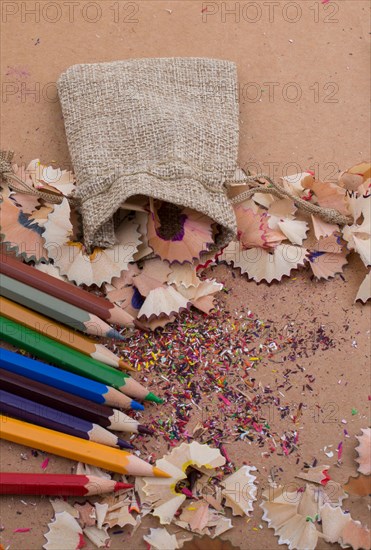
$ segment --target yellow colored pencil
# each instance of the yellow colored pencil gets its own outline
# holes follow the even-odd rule
[[[171,475],[149,464],[138,457],[126,451],[108,447],[104,445],[82,439],[6,416],[0,415],[0,438],[19,444],[34,448],[77,461],[79,461],[122,474],[137,476],[145,476],[169,478]]]
[[[10,319],[64,344],[99,361],[111,366],[133,371],[135,370],[126,362],[120,359],[112,352],[104,346],[58,322],[42,315],[4,297],[0,296],[0,310],[2,315]]]

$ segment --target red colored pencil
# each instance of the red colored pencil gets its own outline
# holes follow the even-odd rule
[[[102,494],[127,489],[133,488],[134,485],[92,476],[63,474],[10,473],[4,472],[0,474],[0,494],[40,495],[69,496],[88,496]]]

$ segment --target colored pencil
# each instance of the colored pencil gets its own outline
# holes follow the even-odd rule
[[[96,424],[60,411],[13,394],[0,389],[0,412],[13,417],[64,433],[112,447],[118,447],[126,449],[134,449],[132,445],[121,439],[104,428]]]
[[[2,389],[11,393],[70,414],[97,424],[103,427],[111,430],[152,435],[155,431],[140,424],[135,420],[117,409],[102,405],[63,391],[59,389],[30,379],[0,368],[0,381]]]
[[[135,410],[144,410],[143,405],[132,400],[128,397],[117,390],[99,382],[68,372],[58,368],[4,349],[0,349],[0,367],[6,370],[45,384],[50,385],[54,387],[97,403],[104,404],[121,408],[131,408]]]
[[[0,336],[6,341],[18,347],[25,349],[36,356],[44,360],[57,365],[64,369],[109,385],[117,389],[135,399],[142,399],[158,403],[162,403],[163,401],[145,388],[127,374],[95,360],[79,352],[30,329],[4,317],[0,317]]]
[[[0,312],[5,317],[19,323],[78,351],[108,365],[118,368],[125,368],[135,371],[125,361],[121,360],[111,351],[104,346],[85,336],[65,326],[58,322],[29,309],[4,297],[0,297]]]
[[[100,495],[133,488],[134,486],[129,483],[125,483],[95,476],[86,476],[70,474],[27,474],[16,472],[0,472],[0,495],[42,495],[65,496],[83,497],[87,496]]]
[[[119,491],[129,489],[134,487],[134,485],[93,476],[66,474],[45,474],[10,472],[2,472],[0,475],[0,494],[5,495],[32,495],[67,496],[90,496]]]
[[[110,323],[122,326],[133,326],[133,318],[116,305],[103,298],[86,291],[79,287],[55,278],[17,260],[6,254],[2,254],[2,262],[0,262],[0,272],[23,283],[57,298],[67,303],[85,310]]]
[[[0,273],[0,295],[69,326],[75,329],[94,336],[105,337],[121,340],[125,339],[119,332],[111,328],[107,323],[96,316],[82,309],[65,302],[7,276]]]
[[[69,435],[21,421],[4,415],[0,415],[0,435],[2,439],[74,460],[79,461],[118,473],[137,476],[150,476],[171,478],[171,475],[147,463],[135,455],[123,450],[111,448],[101,444],[77,438]]]

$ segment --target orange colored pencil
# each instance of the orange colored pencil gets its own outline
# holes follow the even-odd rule
[[[112,448],[90,441],[85,440],[19,420],[1,414],[0,419],[0,438],[19,444],[34,448],[74,460],[97,466],[104,469],[126,475],[170,478],[171,475],[149,464],[135,455],[133,455],[126,451]]]
[[[126,361],[120,359],[112,352],[103,345],[96,342],[90,338],[79,333],[56,321],[27,308],[4,297],[0,297],[0,310],[2,315],[7,318],[19,323],[61,343],[89,356],[108,365],[128,370],[135,371]]]

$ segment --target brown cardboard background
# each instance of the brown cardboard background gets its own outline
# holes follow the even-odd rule
[[[148,0],[132,2],[139,22],[128,22],[130,6],[126,2],[98,1],[101,11],[96,23],[88,23],[82,13],[93,18],[93,11],[85,12],[88,2],[77,1],[73,20],[64,3],[59,2],[63,14],[57,23],[49,22],[56,14],[50,2],[2,2],[1,73],[2,80],[1,147],[15,149],[17,160],[26,162],[38,156],[42,162],[64,167],[70,165],[59,102],[53,100],[55,80],[71,64],[116,60],[133,57],[202,56],[230,59],[237,62],[241,90],[240,163],[245,168],[261,167],[277,177],[313,166],[321,178],[334,179],[336,172],[370,156],[369,125],[369,3],[362,0],[337,0],[326,5],[309,0],[295,2],[279,1],[271,18],[273,2],[203,2],[196,0]],[[336,424],[314,423],[310,417],[302,418],[301,455],[306,461],[316,456],[324,462],[334,463],[319,450],[325,445],[338,445],[342,432],[341,418],[345,418],[352,438],[345,441],[344,466],[333,469],[333,478],[343,480],[355,469],[354,434],[367,425],[369,382],[369,306],[352,305],[356,290],[365,273],[363,265],[352,258],[345,270],[345,279],[324,283],[311,282],[307,272],[270,287],[232,278],[223,266],[214,273],[236,288],[228,300],[229,310],[243,302],[262,318],[270,317],[283,327],[290,318],[309,331],[316,316],[316,324],[338,323],[338,347],[301,362],[308,370],[316,373],[315,396],[304,396],[308,403],[334,401],[340,406]],[[26,505],[17,497],[2,499],[2,544],[13,549],[40,549],[44,541],[42,536],[53,513],[47,499],[25,498]],[[235,529],[224,536],[243,549],[259,550],[277,548],[277,540],[268,528],[260,529],[260,511],[256,505],[253,520],[234,519]],[[282,481],[289,482],[298,470],[294,458],[271,458],[263,462],[258,447],[232,444],[227,449],[238,466],[245,459],[259,467],[261,487],[266,483],[267,473],[274,464],[283,468]],[[1,458],[3,470],[40,471],[41,458],[20,459],[21,447],[2,441]],[[114,536],[111,547],[134,549],[146,547],[141,538],[157,522],[146,519],[133,540],[121,535]],[[291,82],[303,92],[300,100],[292,103],[282,96],[282,91]],[[71,462],[53,457],[48,472],[69,472]],[[353,516],[366,522],[367,512],[363,498],[352,504]],[[35,8],[40,15],[39,23],[21,10]],[[11,534],[16,527],[33,527],[29,534]],[[302,11],[296,23],[285,20],[294,17],[295,3]],[[235,15],[222,16],[226,9],[239,9],[240,19]],[[257,86],[262,86],[261,101],[252,101]],[[277,83],[274,96],[269,99],[268,83]],[[255,6],[261,9],[260,21],[247,22],[255,17]],[[299,401],[300,384],[290,398]],[[328,94],[334,90],[336,102],[329,102]],[[352,406],[358,407],[359,415],[351,417]],[[320,93],[317,99],[313,87],[317,81]],[[117,5],[120,9],[118,22],[114,21]],[[261,372],[262,379],[269,382],[269,374]],[[17,12],[6,17],[5,9]],[[337,384],[341,376],[348,384]],[[206,6],[215,16],[202,11]],[[321,541],[319,548],[330,547]],[[40,94],[25,93],[37,89]],[[354,338],[358,348],[351,347]],[[351,329],[344,330],[347,321]]]

